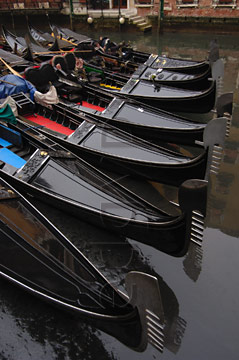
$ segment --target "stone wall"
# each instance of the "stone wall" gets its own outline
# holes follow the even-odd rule
[[[63,5],[63,4],[62,0],[46,0],[48,1],[42,0],[44,1],[38,0],[0,0],[0,9],[1,11],[16,10],[16,11],[26,9],[62,9]]]

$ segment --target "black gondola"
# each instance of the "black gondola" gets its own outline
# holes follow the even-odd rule
[[[0,177],[0,232],[1,236],[0,253],[0,275],[4,278],[28,292],[59,308],[70,312],[75,316],[94,320],[94,325],[106,330],[125,344],[139,351],[146,349],[148,339],[158,350],[163,351],[163,336],[164,315],[160,295],[158,282],[155,277],[143,273],[131,272],[126,277],[126,285],[129,297],[113,287],[103,276],[69,240],[52,224],[20,193],[2,179]],[[154,332],[152,327],[151,337],[147,335],[147,331],[155,322],[158,330]],[[139,296],[139,291],[146,291],[147,296]],[[149,323],[145,322],[147,316]],[[136,292],[138,297],[133,296]]]
[[[0,48],[0,58],[7,62],[7,64],[11,66],[12,69],[20,73],[21,72],[22,72],[28,67],[32,65],[32,63],[17,55],[5,50]],[[2,68],[1,67],[1,72],[4,73],[4,69]]]
[[[204,179],[206,171],[208,150],[202,148],[200,155],[196,156],[192,159],[177,152],[161,146],[154,145],[144,140],[131,135],[106,123],[96,121],[94,117],[90,115],[81,114],[77,111],[73,111],[71,107],[67,107],[62,103],[53,105],[51,109],[37,104],[35,110],[31,101],[21,94],[13,95],[15,101],[22,104],[25,100],[25,111],[26,115],[22,118],[24,121],[29,120],[32,127],[40,125],[39,131],[50,137],[77,155],[94,165],[99,166],[108,170],[117,169],[116,172],[120,174],[134,176],[178,186],[184,181],[192,177],[200,179]],[[29,106],[26,105],[28,99]]]
[[[69,102],[63,97],[61,101],[68,107],[72,107],[72,113],[77,112],[90,114],[101,121],[112,125],[139,137],[146,139],[155,141],[159,140],[183,144],[195,144],[195,141],[202,141],[203,132],[206,124],[190,120],[190,119],[148,106],[143,103],[117,97],[110,93],[97,88],[91,89],[81,83],[82,88],[77,89],[78,102],[73,101]],[[49,77],[45,76],[42,72],[42,68],[33,68],[29,62],[16,55],[0,49],[0,56],[13,70],[18,71],[26,70],[24,74],[26,79],[32,83],[38,90],[43,92],[47,89]],[[44,68],[49,67],[44,64]],[[50,79],[53,84],[54,80]],[[57,77],[54,72],[54,77]]]
[[[153,145],[107,124],[95,121],[95,119],[89,115],[83,116],[62,104],[57,104],[51,109],[38,105],[33,114],[28,114],[21,118],[31,126],[40,126],[39,131],[52,139],[82,158],[94,165],[109,170],[114,170],[120,174],[138,177],[178,186],[184,181],[192,177],[200,179],[204,179],[207,166],[207,149],[201,151],[201,154],[191,159],[191,158],[165,148]]]
[[[36,29],[33,25],[28,22],[28,31],[30,35],[30,36],[35,42],[44,47],[46,47],[48,48],[52,46],[56,43],[56,38],[54,32],[53,35],[52,35],[46,32],[41,31]],[[66,41],[59,36],[58,38],[57,36],[57,42],[60,49],[68,49],[74,47],[74,44],[69,41]]]
[[[146,105],[140,102],[130,101],[127,98],[123,99],[101,90],[97,89],[88,89],[84,85],[80,94],[82,99],[78,102],[71,102],[65,99],[61,98],[61,104],[66,107],[68,111],[72,111],[72,117],[76,113],[83,113],[90,114],[100,121],[114,126],[144,139],[157,142],[158,140],[175,143],[195,145],[195,141],[203,141],[203,134],[206,124],[194,121],[169,112]]]
[[[177,72],[176,70],[166,70],[162,68],[156,69],[143,64],[139,65],[136,65],[119,58],[113,60],[110,58],[100,56],[92,50],[91,57],[89,53],[85,54],[82,49],[83,55],[80,50],[75,49],[75,53],[77,56],[88,57],[89,66],[94,66],[97,71],[118,73],[121,78],[124,77],[128,80],[131,77],[142,80],[147,80],[153,83],[157,83],[184,88],[197,89],[204,89],[208,84],[208,79],[211,75],[211,69],[210,67],[201,73],[191,74]],[[29,32],[36,41],[41,40],[41,45],[45,44],[47,40],[56,39],[49,34],[36,29],[36,28],[29,24]],[[88,43],[89,39],[83,36],[79,36],[79,40]],[[104,68],[102,71],[102,60],[103,59]],[[73,44],[70,40],[70,37],[66,40]],[[97,67],[98,62],[101,64]]]
[[[216,93],[216,81],[209,80],[207,89],[197,90],[192,90],[173,87],[159,84],[155,84],[150,82],[131,78],[130,80],[111,74],[101,74],[97,73],[96,82],[95,78],[89,77],[88,81],[84,82],[84,86],[86,91],[94,89],[100,89],[118,96],[122,98],[137,101],[156,108],[168,110],[172,112],[175,111],[191,113],[206,113],[214,108]],[[41,82],[45,82],[46,85],[50,80],[51,82],[49,69],[44,68],[45,72],[41,69]],[[26,75],[27,79],[37,86],[36,80],[37,76],[30,76]],[[80,84],[77,77],[70,77],[70,82]],[[60,71],[60,78],[68,78],[68,75]]]
[[[8,43],[12,50],[21,54],[24,54],[27,50],[27,44],[25,38],[20,36],[16,36],[16,35],[12,33],[7,29],[3,26],[2,27],[2,33],[7,43]],[[45,47],[34,44],[33,47],[34,51],[37,52],[45,52],[46,50],[46,48]]]
[[[208,80],[211,76],[211,69],[209,69],[203,73],[197,74],[192,74],[180,73],[176,71],[165,70],[161,68],[156,70],[143,64],[138,66],[137,70],[130,69],[130,68],[127,62],[125,63],[120,61],[119,60],[115,67],[113,64],[108,64],[107,61],[103,62],[104,68],[97,66],[97,60],[95,63],[94,56],[92,60],[85,61],[85,67],[89,68],[93,71],[102,71],[102,74],[114,74],[114,78],[118,76],[119,80],[124,79],[124,77],[127,82],[130,78],[141,80],[148,81],[154,85],[161,84],[176,87],[188,89],[205,89],[208,85]]]
[[[49,25],[52,31],[55,29],[56,29],[59,35],[64,39],[68,41],[74,42],[76,46],[77,45],[81,43],[84,44],[92,44],[93,39],[85,35],[81,34],[79,34],[71,30],[66,28],[62,28],[54,24],[49,23]],[[34,29],[37,33],[39,30],[38,31],[35,27]]]
[[[153,145],[138,139],[111,126],[98,121],[89,115],[85,116],[80,115],[79,111],[74,111],[71,107],[67,108],[64,104],[54,105],[54,111],[49,111],[44,107],[40,107],[43,112],[43,117],[32,116],[27,119],[46,127],[42,131],[52,138],[91,163],[110,169],[117,167],[117,172],[126,175],[133,175],[174,185],[179,185],[187,179],[193,177],[204,179],[207,165],[207,149],[198,156],[192,159]],[[54,133],[48,131],[49,117],[55,128],[55,124],[60,123],[64,125]]]
[[[100,89],[103,88],[103,89],[121,97],[130,99],[141,102],[159,109],[164,109],[173,112],[198,113],[206,113],[210,111],[214,108],[216,97],[216,85],[215,81],[211,80],[208,81],[208,87],[200,90],[192,90],[179,88],[161,84],[153,83],[148,81],[131,78],[129,80],[121,78],[120,79],[113,75],[109,74],[103,76],[101,83],[93,83],[89,81],[87,85],[91,88],[96,87]]]
[[[27,38],[27,40],[21,36],[17,36],[11,32],[3,26],[2,27],[2,32],[3,36],[10,47],[14,53],[20,54],[23,58],[32,62],[34,61],[33,56],[34,55],[35,55],[41,60],[48,60],[55,54],[53,53],[58,53],[61,51],[60,50],[57,38],[55,41],[51,46],[47,47],[34,43],[30,43]]]
[[[120,185],[115,181],[70,152],[41,134],[35,129],[27,127],[19,122],[17,131],[1,125],[1,137],[2,141],[0,171],[1,177],[22,192],[30,194],[75,216],[101,227],[155,247],[159,250],[175,256],[181,256],[187,252],[190,238],[196,240],[201,238],[197,230],[192,230],[196,226],[202,230],[202,221],[206,206],[206,195],[207,181],[197,180],[188,181],[179,187],[179,202],[182,212],[175,204],[175,210],[179,215],[173,215],[161,210],[142,199]],[[191,228],[192,220],[194,224]]]
[[[164,56],[149,54],[144,52],[136,51],[130,48],[124,47],[122,48],[123,54],[122,58],[135,65],[144,64],[155,69],[160,69],[160,68],[186,73],[195,74],[207,72],[210,65],[207,60],[203,61],[194,61],[181,59],[171,58]],[[84,48],[84,45],[90,43],[90,38],[85,39],[85,43],[84,42],[84,36],[82,40],[80,40],[82,35],[76,33],[69,29],[54,25],[50,24],[51,29],[56,28],[58,33],[62,35],[66,40],[75,41],[76,45],[78,44],[78,49]],[[101,56],[105,56],[110,57],[113,59],[118,59],[117,57],[107,54],[101,51],[97,51]]]
[[[95,87],[97,86],[125,98],[125,97],[139,101],[154,107],[171,111],[175,111],[193,113],[206,113],[213,109],[216,99],[216,85],[215,81],[209,80],[205,89],[197,90],[192,90],[179,88],[153,82],[131,78],[130,79],[118,77],[113,74],[103,74],[102,80],[98,85],[94,82],[93,84],[89,82],[89,87]],[[24,38],[20,40],[3,28],[6,38],[12,38],[8,40],[10,45],[14,49],[17,45],[21,52],[29,50]],[[38,45],[34,45],[34,51],[38,54],[42,52]]]
[[[147,139],[154,140],[159,140],[187,144],[194,144],[196,140],[202,141],[202,137],[205,124],[191,120],[187,118],[171,113],[165,111],[128,98],[122,98],[101,88],[89,86],[87,82],[80,82],[81,88],[77,88],[77,93],[74,100],[74,95],[69,97],[69,102],[64,95],[61,99],[69,109],[70,106],[73,112],[79,112],[93,115],[102,122],[106,122],[137,136]],[[25,71],[25,78],[33,84],[40,91],[45,92],[49,87],[49,80],[55,85],[56,74],[50,66],[46,64],[38,69],[30,67]],[[56,87],[60,84],[57,79]],[[208,119],[212,118],[209,114]]]

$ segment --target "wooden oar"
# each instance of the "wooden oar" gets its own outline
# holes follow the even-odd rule
[[[16,84],[3,80],[0,79],[0,83],[1,82],[12,85],[13,86],[18,86]]]
[[[55,32],[54,30],[51,35],[52,36],[56,38],[57,36],[57,39],[62,40],[63,40],[74,46],[77,46],[77,43],[75,43],[65,38],[60,35],[57,34],[57,30],[58,29],[54,28]]]
[[[0,60],[11,72],[11,73],[17,76],[22,77],[18,72],[13,69],[10,65],[5,62],[5,60],[3,60],[0,56]]]
[[[34,52],[34,55],[42,55],[55,54],[73,52],[72,50],[68,50],[64,51],[65,50],[62,50],[58,51],[50,51],[38,52]],[[92,50],[76,50],[74,51],[78,53],[79,52],[85,53],[86,52],[92,52]]]

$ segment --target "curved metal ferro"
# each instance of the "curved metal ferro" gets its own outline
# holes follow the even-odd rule
[[[142,352],[146,347],[148,342],[161,352],[163,352],[164,344],[164,313],[160,291],[158,281],[156,277],[140,272],[134,271],[127,274],[125,281],[125,286],[129,296],[129,303],[138,309],[139,314],[141,322],[142,330],[142,334],[141,343],[139,348]]]

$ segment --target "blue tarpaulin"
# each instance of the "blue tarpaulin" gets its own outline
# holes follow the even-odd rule
[[[0,77],[0,99],[6,98],[7,96],[11,96],[11,95],[20,93],[21,92],[25,93],[29,93],[31,100],[35,101],[34,100],[34,94],[36,90],[36,88],[28,81],[18,76],[11,74]],[[1,82],[1,80],[5,81],[6,82]]]

